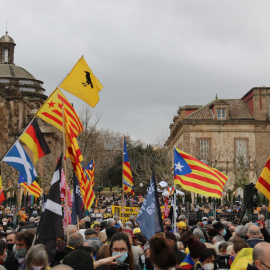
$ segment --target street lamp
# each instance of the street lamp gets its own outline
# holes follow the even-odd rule
[[[142,193],[143,183],[140,183],[139,185],[141,189],[141,193]]]

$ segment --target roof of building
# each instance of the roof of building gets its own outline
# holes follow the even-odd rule
[[[215,103],[220,102],[225,102],[228,106],[228,108],[229,118],[237,120],[238,119],[254,119],[253,115],[252,114],[244,101],[240,99],[218,99],[220,100],[215,100],[211,102],[192,113],[183,119],[192,120],[211,120],[213,119],[213,115],[211,110],[210,107],[212,107]]]
[[[3,43],[14,43],[15,44],[14,40],[6,33],[6,35],[4,35],[0,38],[0,42]]]
[[[6,64],[0,63],[0,78],[11,78],[26,79],[30,79],[35,80],[34,76],[26,70],[25,69],[20,67],[13,64]]]

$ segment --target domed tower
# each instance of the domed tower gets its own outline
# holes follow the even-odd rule
[[[45,90],[42,86],[43,82],[35,79],[35,77],[25,69],[14,64],[14,50],[16,45],[13,39],[7,33],[0,38],[0,121],[2,130],[0,130],[0,145],[3,138],[10,143],[16,138],[33,117],[34,113],[42,106],[47,97],[44,93]]]

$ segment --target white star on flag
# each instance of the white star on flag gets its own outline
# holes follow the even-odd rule
[[[175,165],[175,169],[180,171],[181,172],[182,172],[182,168],[183,168],[185,167],[181,165],[179,161],[177,164],[173,164]]]

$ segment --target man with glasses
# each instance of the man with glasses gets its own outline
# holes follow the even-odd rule
[[[270,262],[269,258],[270,250],[270,243],[265,242],[261,242],[257,244],[256,245],[253,249],[253,263],[252,265],[248,265],[247,270],[270,270]]]

